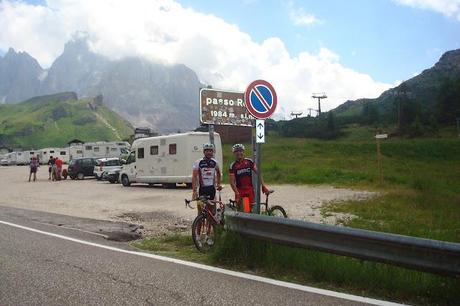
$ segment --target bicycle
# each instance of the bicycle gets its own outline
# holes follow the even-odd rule
[[[225,205],[222,201],[219,192],[219,200],[212,200],[207,196],[202,196],[196,199],[190,200],[185,199],[185,206],[194,209],[191,205],[191,202],[198,201],[198,205],[202,205],[201,213],[195,218],[192,224],[192,239],[197,249],[202,252],[206,252],[212,248],[217,238],[216,233],[217,228],[224,226],[224,220],[223,216],[226,206],[232,209],[235,208],[234,201],[230,200],[229,204]],[[215,214],[213,211],[215,207]]]
[[[287,214],[285,210],[282,206],[278,205],[273,206],[269,207],[268,203],[269,195],[275,192],[273,191],[275,190],[269,190],[266,194],[266,198],[265,202],[261,202],[260,204],[261,206],[265,206],[265,211],[261,212],[261,214],[265,214],[270,216],[288,218]],[[255,204],[253,204],[253,209],[255,208]],[[242,205],[238,206],[241,207],[241,206]]]
[[[288,216],[285,210],[282,206],[278,205],[272,206],[270,209],[268,203],[269,195],[275,192],[274,190],[269,190],[267,194],[266,195],[266,199],[264,203],[261,203],[261,207],[263,204],[265,207],[265,211],[267,215],[277,217],[281,217],[288,218]]]

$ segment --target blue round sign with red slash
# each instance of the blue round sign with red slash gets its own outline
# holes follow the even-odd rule
[[[252,116],[258,119],[265,119],[270,117],[275,111],[277,104],[277,96],[274,88],[271,84],[264,80],[256,80],[251,83],[247,88],[245,94],[245,104],[248,111]]]

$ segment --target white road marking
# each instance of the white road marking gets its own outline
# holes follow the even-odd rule
[[[44,231],[28,227],[13,223],[0,220],[0,224],[9,226],[61,239],[81,244],[100,248],[117,252],[144,257],[151,258],[158,260],[182,265],[195,268],[218,273],[226,275],[273,285],[292,289],[299,290],[304,292],[317,294],[356,302],[372,304],[373,305],[383,305],[387,306],[394,305],[404,305],[396,303],[343,293],[307,286],[281,281],[259,276],[234,271],[201,264],[178,259],[171,258],[153,254],[135,251],[131,251],[78,239],[62,235]]]

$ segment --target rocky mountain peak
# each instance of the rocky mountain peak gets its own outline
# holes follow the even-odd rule
[[[16,52],[13,48],[9,48],[8,52],[2,57],[0,57],[0,103],[9,102],[19,102],[30,97],[38,94],[40,85],[40,77],[44,71],[36,59],[35,59],[26,52]]]
[[[34,96],[54,94],[60,92],[74,92],[81,97],[91,97],[103,95],[105,104],[125,117],[135,126],[148,126],[160,132],[172,132],[189,130],[195,128],[199,124],[198,111],[198,95],[201,84],[195,72],[191,69],[184,65],[168,65],[148,59],[139,57],[127,57],[117,60],[112,60],[90,50],[87,36],[79,34],[73,37],[65,46],[62,54],[54,61],[49,70],[43,71],[40,66],[40,70],[25,77],[29,81],[21,83],[22,78],[11,77],[19,73],[23,66],[35,66],[31,64],[23,65],[18,62],[12,65],[7,69],[2,68],[0,59],[0,102],[19,102]],[[18,52],[11,50],[11,57],[17,57]],[[2,75],[12,80],[3,81]]]
[[[456,70],[460,71],[460,49],[456,49],[456,50],[449,51],[443,54],[440,59],[435,65],[436,70],[437,69],[452,70]]]

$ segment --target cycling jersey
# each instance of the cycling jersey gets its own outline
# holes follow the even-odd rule
[[[220,170],[218,162],[214,159],[213,158],[209,159],[204,158],[196,161],[193,166],[193,170],[198,170],[199,182],[201,188],[204,187],[210,187],[210,186],[214,187],[216,183],[216,172]]]
[[[229,173],[235,175],[236,181],[236,186],[239,190],[239,188],[251,188],[251,190],[253,186],[252,179],[252,171],[256,171],[256,167],[254,163],[251,159],[245,158],[240,161],[234,161],[230,166]]]

